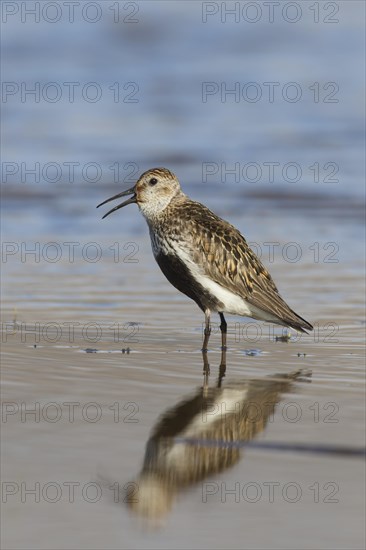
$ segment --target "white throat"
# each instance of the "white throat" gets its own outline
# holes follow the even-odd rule
[[[147,221],[152,223],[156,220],[162,215],[164,211],[169,205],[176,195],[170,196],[163,195],[161,196],[154,196],[151,200],[147,200],[143,202],[138,203],[138,206],[141,212]]]

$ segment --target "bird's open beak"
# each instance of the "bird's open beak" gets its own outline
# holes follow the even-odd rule
[[[97,208],[111,201],[119,198],[124,196],[131,195],[132,193],[133,196],[129,198],[129,199],[118,205],[106,213],[102,218],[103,219],[115,211],[129,204],[138,202],[137,201],[137,199],[135,191],[135,187],[133,187],[116,195],[106,200],[98,205]]]

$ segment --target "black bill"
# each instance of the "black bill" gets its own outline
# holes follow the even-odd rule
[[[136,199],[135,188],[133,187],[116,195],[106,200],[98,205],[97,208],[98,208],[109,202],[124,196],[130,195],[132,194],[133,196],[129,198],[129,199],[118,205],[106,213],[102,218],[103,219],[115,211],[129,204],[136,203]]]

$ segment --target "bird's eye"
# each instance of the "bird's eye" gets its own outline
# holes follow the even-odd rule
[[[158,182],[157,178],[152,178],[149,180],[149,184],[152,185],[154,185],[158,183]]]

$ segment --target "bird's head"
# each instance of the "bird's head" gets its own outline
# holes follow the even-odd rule
[[[154,168],[143,173],[133,187],[114,196],[99,204],[97,208],[113,200],[126,196],[131,195],[130,198],[113,208],[102,217],[104,218],[113,212],[131,203],[136,203],[139,207],[143,215],[148,219],[158,216],[169,204],[174,197],[181,192],[180,184],[176,176],[172,172],[165,168]]]

